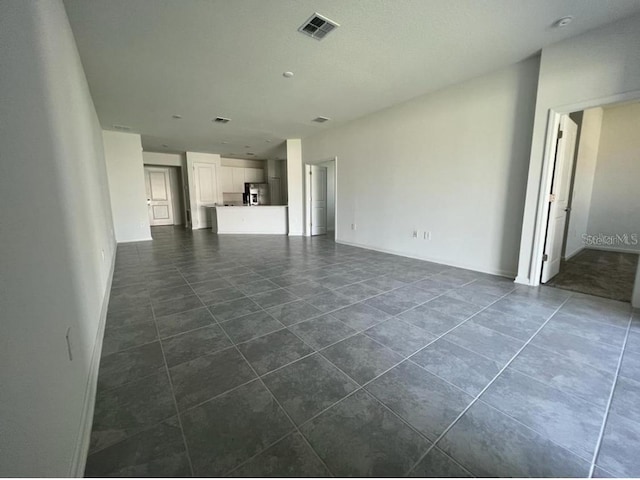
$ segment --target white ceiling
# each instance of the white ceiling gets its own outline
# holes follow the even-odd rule
[[[286,138],[300,138],[526,58],[547,45],[595,27],[640,12],[640,0],[199,0],[64,0],[102,126],[125,125],[142,135],[144,149],[159,151],[200,151],[249,158],[248,151],[260,158],[274,156],[278,145]],[[342,25],[320,42],[296,31],[316,11]],[[567,14],[576,17],[570,25],[560,29],[550,27],[555,20]],[[216,115],[233,119],[225,125],[211,123]],[[331,121],[321,125],[310,121],[317,116],[330,117]],[[296,75],[289,80],[281,74],[290,70]],[[173,114],[183,115],[181,120],[172,119]]]

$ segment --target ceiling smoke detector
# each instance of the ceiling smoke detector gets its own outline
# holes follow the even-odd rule
[[[553,26],[559,28],[564,27],[568,25],[573,21],[573,17],[571,16],[566,16],[559,19],[554,22]]]
[[[340,26],[339,24],[315,12],[305,23],[298,28],[298,31],[315,39],[320,40],[336,28]]]
[[[319,123],[323,123],[329,121],[330,119],[326,117],[319,116],[312,120],[314,122]]]
[[[216,117],[213,121],[214,123],[218,123],[225,124],[229,122],[230,120],[229,118],[221,117]]]

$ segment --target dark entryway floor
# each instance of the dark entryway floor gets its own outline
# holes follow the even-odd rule
[[[171,227],[153,228],[154,241],[118,246],[99,377],[91,445],[86,471],[87,476],[468,476],[533,477],[640,476],[640,320],[627,304],[555,289],[517,286],[508,279],[343,245],[326,238],[289,238],[285,236],[217,236],[208,231],[191,232]]]
[[[569,260],[562,262],[560,272],[547,285],[563,289],[626,302],[631,301],[639,254],[614,252],[589,249],[585,249]]]

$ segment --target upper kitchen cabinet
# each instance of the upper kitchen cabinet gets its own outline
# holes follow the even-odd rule
[[[245,177],[245,172],[246,168],[240,167],[232,167],[232,182],[233,188],[232,192],[244,192],[244,183],[246,182]]]
[[[260,168],[246,167],[242,167],[220,166],[220,186],[223,193],[240,193],[244,192],[244,183],[263,183],[265,180],[265,176],[264,169]]]
[[[260,168],[245,168],[245,182],[250,183],[263,183],[265,180],[264,169]]]
[[[221,166],[220,171],[220,185],[222,193],[229,193],[234,192],[233,175],[233,167],[225,166]]]

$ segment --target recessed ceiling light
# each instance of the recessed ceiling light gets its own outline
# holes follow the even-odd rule
[[[312,120],[314,122],[319,123],[323,123],[329,121],[330,119],[326,117],[319,116]]]
[[[249,152],[247,152],[247,155],[250,156],[255,156],[255,153]]]
[[[223,144],[227,144],[230,142],[226,141],[222,141],[219,143]]]
[[[162,144],[162,147],[167,148],[168,148],[170,147],[166,144]]]
[[[251,148],[251,146],[249,145],[245,145],[245,148]]]
[[[272,140],[270,139],[266,139],[265,142],[268,143],[272,143]]]
[[[173,114],[172,117],[174,119],[182,119],[182,116],[178,114]]]
[[[294,73],[290,71],[286,71],[281,75],[286,78],[292,78],[294,75]]]
[[[559,28],[564,27],[568,25],[573,21],[573,17],[571,16],[566,16],[559,19],[554,22],[553,26]]]
[[[212,120],[215,123],[221,123],[225,124],[229,122],[230,120],[229,118],[221,117],[217,117]]]

